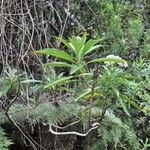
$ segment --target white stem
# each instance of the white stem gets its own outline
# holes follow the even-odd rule
[[[97,129],[98,128],[100,124],[98,123],[94,123],[92,128],[90,129],[85,133],[81,133],[73,131],[74,132],[57,132],[52,129],[53,124],[52,126],[50,123],[49,127],[49,131],[53,134],[58,135],[74,135],[83,136],[84,137],[88,135],[90,131],[91,132],[93,130]]]

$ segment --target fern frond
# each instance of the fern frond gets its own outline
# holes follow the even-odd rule
[[[30,105],[30,107],[28,107],[24,105],[20,104],[16,104],[11,107],[9,111],[9,113],[15,122],[22,122],[27,120],[34,124],[35,122],[40,121],[46,121],[50,123],[54,123],[58,122],[60,123],[65,121],[70,117],[76,116],[78,111],[79,111],[79,106],[75,104],[71,103],[63,103],[60,107],[56,107],[50,102],[46,102],[48,103],[42,103],[40,104],[36,107]],[[5,115],[4,116],[4,112],[1,112],[0,118],[1,120],[0,122],[1,124],[6,122],[8,121]]]

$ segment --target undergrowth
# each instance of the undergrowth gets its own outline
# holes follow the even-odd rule
[[[150,50],[149,21],[148,10],[149,2],[145,0],[126,0],[119,1],[113,0],[69,1],[65,2],[61,0],[59,2],[53,1],[32,1],[11,0],[0,2],[2,19],[0,21],[1,27],[0,40],[1,44],[0,51],[0,142],[0,150],[15,149],[15,144],[19,145],[19,149],[62,150],[91,149],[96,150],[100,149],[113,150],[148,150],[150,146],[150,129],[149,125],[150,103],[150,63],[149,59],[150,55]]]

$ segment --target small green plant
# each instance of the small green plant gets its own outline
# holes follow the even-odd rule
[[[101,46],[99,45],[94,45],[101,41],[101,39],[99,40],[90,40],[86,42],[86,34],[84,34],[83,37],[75,37],[69,38],[69,41],[65,40],[61,38],[56,38],[61,42],[67,47],[68,51],[68,52],[63,51],[63,50],[51,48],[49,49],[45,49],[37,51],[35,52],[38,54],[44,54],[54,56],[58,58],[60,58],[66,61],[67,62],[50,62],[44,65],[47,65],[45,66],[60,67],[69,67],[70,69],[70,74],[73,74],[77,72],[82,73],[84,72],[84,67],[85,63],[84,60],[84,56],[93,51],[99,48]]]
[[[86,62],[84,57],[90,53],[93,52],[101,47],[101,45],[95,45],[101,41],[103,40],[101,39],[99,39],[95,40],[91,39],[87,41],[87,34],[85,34],[81,37],[77,36],[78,37],[72,36],[74,37],[69,38],[69,40],[65,40],[61,38],[56,38],[61,42],[67,47],[68,51],[68,52],[63,51],[63,50],[52,48],[40,50],[36,51],[37,54],[56,56],[55,57],[63,60],[63,62],[58,61],[54,62],[49,62],[45,64],[45,66],[56,67],[66,67],[70,68],[70,73],[71,75],[76,73],[79,72],[79,74],[82,73],[86,73],[85,66],[90,63],[103,62],[111,62],[109,61],[116,62],[126,62],[122,59],[110,58],[99,58],[91,60],[88,62]]]
[[[138,46],[139,40],[141,37],[143,33],[144,27],[142,23],[142,20],[138,18],[139,19],[130,19],[128,25],[129,27],[128,28],[129,32],[128,30],[129,34],[129,37],[130,41],[134,47]]]
[[[11,69],[9,66],[4,72],[5,76],[4,74],[1,78],[0,76],[0,97],[5,96],[9,90],[11,90],[13,88],[17,88],[17,83],[18,77],[16,73],[18,72],[14,69]]]

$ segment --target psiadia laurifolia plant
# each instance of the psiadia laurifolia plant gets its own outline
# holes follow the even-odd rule
[[[95,50],[100,50],[101,45],[97,44],[103,39],[87,39],[87,34],[85,34],[81,37],[77,36],[78,37],[72,36],[66,40],[58,37],[56,39],[64,45],[64,49],[48,48],[39,50],[34,53],[56,57],[56,61],[51,61],[42,65],[47,68],[46,69],[50,67],[51,69],[56,71],[54,76],[49,75],[46,73],[45,80],[42,84],[44,85],[43,89],[55,90],[58,91],[63,88],[67,85],[73,86],[74,93],[73,97],[73,102],[77,104],[80,108],[77,114],[77,118],[78,118],[83,127],[83,131],[87,131],[91,126],[92,128],[89,130],[98,128],[100,124],[106,126],[103,131],[99,129],[99,134],[101,134],[107,130],[107,126],[112,121],[108,121],[105,125],[106,115],[111,116],[110,112],[112,112],[114,117],[115,117],[117,111],[127,114],[124,116],[127,118],[131,117],[129,109],[131,106],[137,109],[143,113],[143,109],[137,104],[136,104],[128,92],[133,90],[137,85],[134,81],[132,75],[126,72],[127,67],[128,69],[128,64],[125,60],[118,56],[112,54],[105,57],[98,57],[94,56],[89,60],[84,57],[88,56],[91,52],[92,55]],[[123,138],[121,130],[127,126],[122,123],[115,129],[116,123],[114,123],[114,127],[111,129],[111,133],[109,136],[115,135],[117,128],[120,130],[120,133],[117,138],[112,138],[119,146],[119,139]],[[61,67],[68,68],[70,74],[66,75],[55,69],[56,67],[59,68]],[[50,131],[55,134],[71,134],[68,132],[54,132],[50,127]],[[104,137],[105,145],[107,147],[109,137]],[[82,136],[87,136],[87,132],[86,134],[79,134]],[[76,86],[71,83],[76,82]],[[120,121],[123,118],[119,117]],[[93,120],[95,122],[93,127]],[[136,139],[136,136],[133,138]]]
[[[47,62],[49,63],[44,64],[45,66],[54,67],[65,67],[70,68],[70,73],[71,75],[78,72],[79,74],[84,73],[88,72],[87,71],[84,67],[88,65],[86,64],[101,62],[124,62],[126,61],[120,58],[101,58],[93,59],[87,62],[85,59],[85,56],[95,51],[96,50],[101,49],[99,48],[103,45],[98,44],[99,42],[103,40],[104,39],[87,39],[87,34],[85,33],[82,37],[78,36],[73,36],[67,40],[64,39],[59,37],[56,37],[57,40],[62,43],[66,46],[67,50],[66,51],[59,49],[53,48],[49,48],[36,51],[37,54],[39,54],[52,56],[64,61]],[[66,52],[67,51],[69,52]]]
[[[56,39],[60,42],[64,44],[66,46],[67,50],[67,53],[66,51],[54,48],[50,48],[37,51],[35,52],[38,54],[44,54],[56,57],[56,58],[60,58],[55,62],[49,62],[45,64],[46,66],[57,67],[65,67],[70,68],[70,74],[73,74],[78,72],[81,73],[85,72],[84,70],[85,60],[84,62],[84,57],[91,52],[92,52],[100,47],[101,45],[96,44],[99,43],[102,39],[95,40],[91,39],[87,41],[87,34],[85,34],[81,37],[77,36],[78,37],[73,36],[67,40],[57,37]],[[59,60],[64,60],[62,61],[57,61]]]
[[[89,70],[91,69],[92,70],[98,70],[98,65],[97,67],[89,68],[89,64],[97,64],[105,62],[106,63],[118,63],[122,64],[127,62],[126,61],[119,57],[110,57],[98,58],[92,59],[87,61],[84,57],[95,51],[99,49],[102,46],[99,44],[98,43],[103,40],[101,39],[87,39],[87,34],[85,33],[82,37],[76,36],[78,37],[73,36],[65,40],[61,38],[57,37],[56,38],[65,45],[66,49],[65,51],[63,50],[58,49],[54,48],[49,48],[36,51],[37,54],[47,55],[56,57],[58,59],[55,61],[46,63],[44,66],[49,67],[55,68],[56,67],[60,67],[69,68],[70,70],[70,75],[66,77],[64,77],[64,76],[52,83],[50,82],[52,81],[48,81],[47,85],[44,86],[44,88],[50,88],[55,84],[60,84],[67,82],[73,78],[75,77],[79,77],[81,75],[85,76],[93,74],[93,77],[95,81],[96,79],[94,72],[95,71],[90,72]],[[76,100],[77,100],[92,93],[95,93],[95,89],[97,89],[99,88],[94,85],[93,89],[91,84],[91,86],[89,86],[93,80],[92,78],[89,78],[89,77],[84,80],[86,88],[88,85],[89,89],[85,90]],[[88,84],[88,80],[90,81]]]
[[[123,109],[128,116],[130,116],[127,107],[127,103],[142,111],[142,109],[133,101],[128,97],[125,92],[120,92],[120,88],[125,87],[130,87],[136,85],[130,81],[131,76],[121,69],[117,67],[128,68],[128,63],[120,57],[113,55],[109,55],[103,58],[97,58],[90,60],[86,61],[85,56],[97,49],[101,47],[98,43],[103,39],[92,40],[94,39],[87,40],[87,34],[85,34],[81,37],[77,36],[77,37],[73,36],[67,40],[57,37],[57,39],[65,45],[67,49],[66,51],[54,48],[49,48],[36,51],[37,54],[48,55],[53,56],[57,58],[57,62],[48,62],[43,66],[55,68],[56,67],[66,67],[70,69],[71,76],[62,76],[57,80],[53,82],[49,81],[44,85],[44,89],[50,89],[55,86],[60,84],[64,84],[69,81],[78,76],[82,75],[86,76],[82,82],[82,84],[84,87],[79,93],[75,101],[89,100],[90,105],[87,110],[87,111],[91,110],[93,104],[96,105],[100,103],[99,98],[103,99],[102,105],[113,104],[113,101],[110,99],[116,99],[116,105],[123,108]],[[100,74],[98,70],[100,69],[99,63],[104,63],[104,68]],[[95,64],[94,68],[89,68],[88,64]],[[89,70],[92,70],[91,74],[93,77],[88,77]],[[78,80],[79,85],[80,84],[80,80]],[[61,59],[63,61],[58,61]]]
[[[49,67],[66,67],[70,69],[70,72],[71,76],[64,77],[64,76],[60,78],[54,82],[51,83],[50,80],[44,88],[47,88],[59,83],[62,82],[64,83],[71,79],[77,75],[79,75],[89,73],[90,68],[89,67],[88,65],[91,64],[95,64],[104,63],[113,67],[115,63],[122,67],[126,68],[128,66],[127,62],[120,57],[118,56],[110,55],[106,57],[102,58],[97,58],[90,60],[86,61],[85,56],[99,48],[100,48],[101,45],[97,44],[103,39],[99,39],[95,40],[91,39],[87,40],[87,34],[85,33],[82,37],[76,36],[78,37],[73,36],[67,40],[57,37],[57,39],[65,45],[67,49],[66,51],[54,48],[49,48],[36,51],[37,54],[48,55],[53,56],[57,58],[57,61],[53,62],[49,62],[45,64],[44,65],[44,66]],[[92,85],[87,87],[89,87],[89,88],[77,98],[77,100],[84,97],[91,93],[93,93],[92,96],[96,91],[94,90],[99,90],[99,86],[95,85],[94,84],[94,89],[92,89]],[[126,80],[120,77],[114,76],[114,77],[116,80],[115,82],[118,83],[117,81],[117,79],[121,82],[121,78],[124,83],[128,80]],[[93,79],[88,79],[90,84]],[[93,68],[98,70],[99,66],[95,67]],[[112,72],[109,72],[109,74],[113,76]],[[92,74],[93,74],[94,77],[94,71]],[[88,84],[88,82],[84,83],[87,84]],[[116,88],[115,91],[113,92],[116,92]],[[94,69],[92,68],[91,68],[92,70]],[[119,83],[119,84],[123,84],[121,83]],[[61,61],[58,60],[63,60]],[[97,77],[99,76],[98,74]]]

